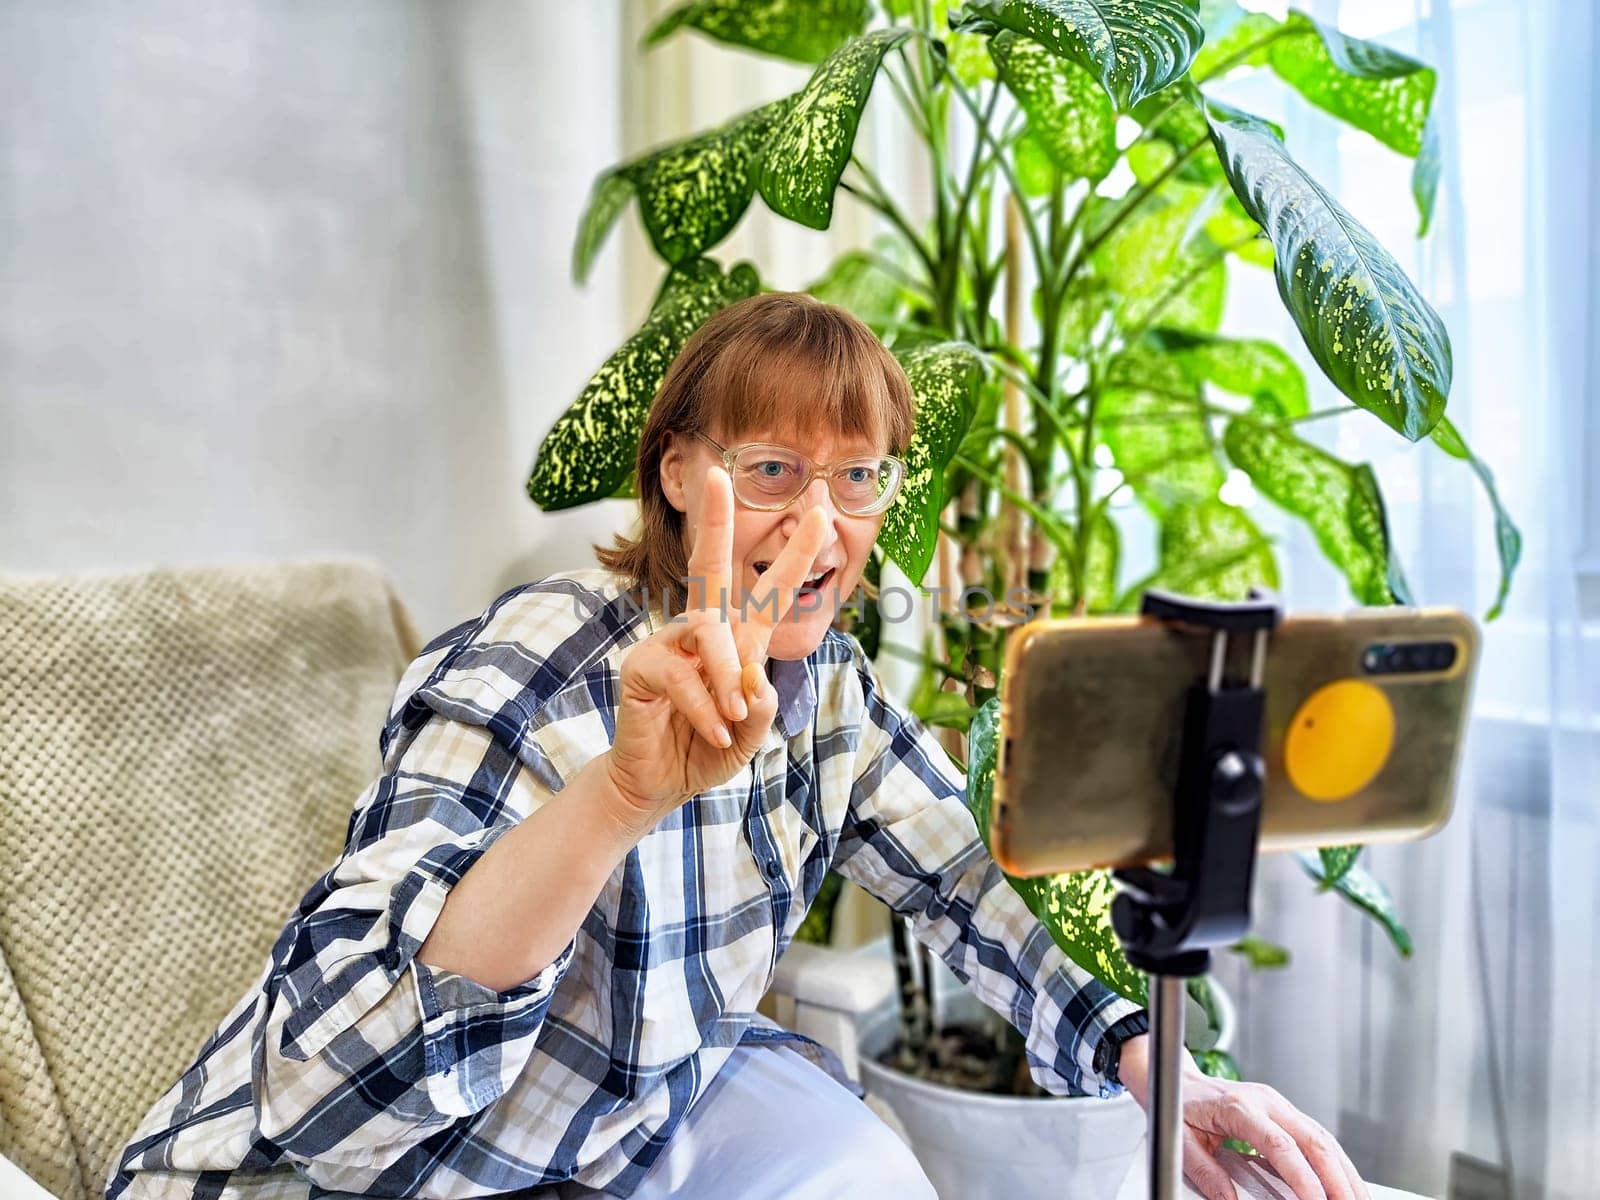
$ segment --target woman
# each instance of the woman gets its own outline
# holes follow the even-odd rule
[[[855,317],[800,294],[745,299],[714,316],[689,340],[655,396],[637,454],[643,533],[598,553],[602,565],[522,585],[426,646],[404,674],[380,739],[384,771],[357,803],[342,860],[310,890],[274,946],[267,969],[140,1126],[109,1181],[108,1196],[467,1196],[932,1197],[932,1188],[907,1150],[849,1089],[826,1052],[755,1014],[772,972],[830,865],[905,915],[965,983],[1025,1034],[1033,1077],[1051,1092],[1144,1096],[1149,1054],[1146,1014],[1065,959],[987,855],[962,800],[963,779],[928,731],[883,692],[857,641],[830,627],[842,597],[852,594],[899,483],[913,418],[910,388],[897,362]],[[1235,1189],[1213,1156],[1225,1136],[1256,1144],[1303,1200],[1357,1200],[1366,1190],[1330,1135],[1265,1086],[1211,1081],[1188,1062],[1185,1084],[1185,1172],[1205,1196],[1232,1198]]]

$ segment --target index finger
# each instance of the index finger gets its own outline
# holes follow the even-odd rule
[[[707,470],[701,519],[688,562],[688,608],[721,613],[732,596],[733,498],[731,480],[722,465],[714,465]]]
[[[826,516],[820,508],[812,508],[806,512],[793,535],[767,571],[760,576],[755,589],[753,611],[748,614],[741,613],[741,627],[750,629],[755,648],[763,657],[773,631],[792,605],[826,538],[827,525]]]

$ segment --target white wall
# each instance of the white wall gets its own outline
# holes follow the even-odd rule
[[[626,330],[620,255],[610,254],[582,291],[569,281],[570,241],[592,176],[621,156],[621,4],[458,0],[142,0],[137,6],[99,0],[0,0],[0,568],[28,570],[291,558],[331,551],[373,555],[392,574],[426,637],[476,612],[503,587],[590,560],[587,546],[629,518],[620,501],[570,514],[541,515],[522,491],[540,437]]]

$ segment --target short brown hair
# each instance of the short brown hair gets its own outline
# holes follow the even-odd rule
[[[873,439],[889,453],[903,454],[911,438],[914,406],[910,385],[900,364],[864,323],[848,311],[801,292],[770,292],[743,299],[711,316],[689,339],[668,370],[648,413],[635,458],[641,527],[638,538],[616,537],[613,547],[593,546],[599,563],[626,578],[628,588],[651,605],[661,600],[669,613],[682,611],[688,565],[682,537],[683,515],[672,506],[661,488],[660,466],[670,435],[718,430],[725,437],[800,424]]]

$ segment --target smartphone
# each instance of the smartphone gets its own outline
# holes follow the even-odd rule
[[[1220,657],[1215,632],[1146,616],[1065,618],[1034,621],[1013,632],[1005,653],[991,836],[994,858],[1010,874],[1026,876],[1102,867],[1149,866],[1173,860],[1173,810],[1188,692],[1218,677],[1226,688],[1248,682],[1258,670],[1266,696],[1259,748],[1267,775],[1257,850],[1264,852],[1424,838],[1449,820],[1480,642],[1472,617],[1456,609],[1386,606],[1335,614],[1287,616],[1268,634],[1261,662],[1253,661],[1255,634],[1231,634]]]

